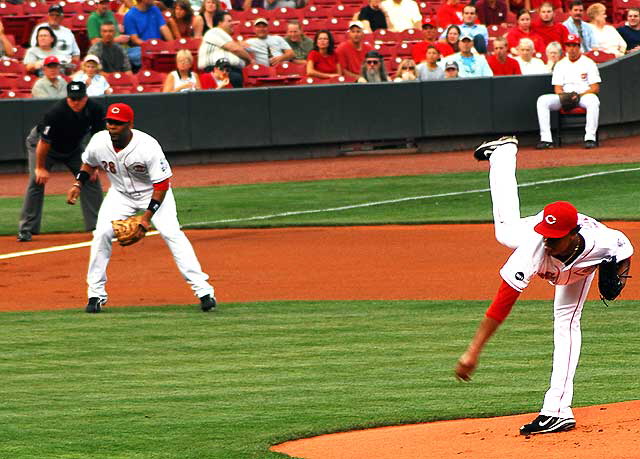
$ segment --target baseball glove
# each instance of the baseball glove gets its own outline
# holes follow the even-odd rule
[[[561,105],[563,110],[568,111],[578,107],[580,99],[580,96],[575,92],[570,92],[568,93],[563,93],[559,94],[560,100]]]
[[[618,272],[618,264],[615,256],[608,261],[606,260],[601,262],[599,266],[598,279],[598,286],[601,298],[606,304],[606,300],[612,301],[616,299],[620,294],[625,285],[621,278],[630,277],[623,274],[621,276]]]
[[[144,237],[148,229],[147,224],[143,221],[142,216],[133,216],[123,220],[114,220],[111,222],[116,237],[121,246],[127,246],[136,243]]]

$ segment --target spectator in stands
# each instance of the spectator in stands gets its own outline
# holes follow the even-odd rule
[[[606,23],[606,7],[601,3],[594,3],[588,7],[587,12],[593,32],[593,49],[612,54],[617,58],[624,55],[627,47],[627,43],[613,26]]]
[[[348,39],[340,44],[336,49],[336,53],[344,76],[355,80],[360,76],[363,62],[367,53],[373,50],[372,46],[364,41],[363,24],[359,21],[350,21],[348,31]]]
[[[31,46],[37,46],[37,34],[39,29],[43,27],[49,27],[55,33],[56,41],[54,46],[57,51],[57,55],[63,67],[74,68],[80,63],[80,51],[74,35],[70,29],[61,25],[64,15],[62,6],[55,4],[50,6],[48,11],[47,22],[36,25],[32,33],[30,41]]]
[[[101,0],[96,3],[96,9],[89,17],[87,21],[87,31],[89,40],[92,45],[101,40],[100,32],[100,28],[103,23],[108,22],[114,24],[118,24],[115,16],[110,7],[110,0]],[[116,28],[114,42],[121,44],[127,44],[129,40],[129,36],[127,35],[120,34],[120,30]]]
[[[548,70],[544,63],[541,59],[534,57],[534,45],[532,40],[528,38],[522,38],[518,46],[518,54],[515,58],[519,65],[522,75],[531,75],[548,73]]]
[[[220,9],[218,0],[204,0],[199,13],[195,18],[194,23],[194,37],[200,38],[210,29],[214,27],[213,22],[214,13]]]
[[[444,66],[445,78],[446,79],[458,78],[459,76],[459,68],[458,63],[454,60],[450,60],[446,61]]]
[[[565,26],[559,23],[555,22],[555,13],[552,3],[546,2],[540,6],[538,17],[531,22],[531,31],[541,37],[544,45],[547,46],[550,42],[564,43],[569,32]]]
[[[422,27],[423,37],[423,41],[413,45],[411,52],[414,61],[421,64],[426,58],[426,51],[430,46],[434,46],[440,54],[448,55],[454,52],[452,48],[446,43],[438,41],[438,33],[436,28],[434,19],[428,17],[424,17]]]
[[[0,57],[6,56],[7,57],[11,57],[14,55],[14,51],[12,43],[9,40],[4,32],[4,28],[1,19],[0,21]]]
[[[215,63],[212,71],[201,75],[200,80],[202,89],[212,89],[214,90],[232,88],[229,77],[229,72],[231,67],[229,62],[226,58],[221,58]]]
[[[537,112],[540,130],[540,141],[537,146],[538,149],[546,149],[553,148],[552,137],[550,125],[550,110],[560,110],[561,106],[559,94],[564,93],[576,92],[579,96],[579,106],[586,109],[585,148],[597,148],[596,137],[598,126],[600,102],[598,96],[601,80],[597,66],[592,60],[582,54],[580,44],[580,37],[571,33],[564,44],[566,56],[557,63],[553,71],[552,82],[554,94],[541,95],[537,101]]]
[[[342,69],[335,52],[335,46],[334,39],[330,31],[326,30],[321,30],[315,33],[314,42],[314,49],[308,54],[307,61],[307,76],[325,79],[337,77],[342,75]]]
[[[425,55],[426,56],[425,61],[417,65],[416,70],[419,80],[421,81],[440,80],[445,78],[444,70],[438,65],[438,61],[441,55],[438,49],[433,44],[427,48]]]
[[[57,41],[57,37],[53,31],[49,26],[43,26],[38,29],[36,40],[36,45],[29,48],[26,52],[23,61],[27,72],[35,73],[39,76],[42,76],[42,66],[43,68],[45,58],[49,56],[56,56],[59,66],[61,57],[55,46]]]
[[[366,32],[370,33],[380,29],[388,29],[389,27],[390,21],[386,12],[380,8],[382,0],[369,0],[369,4],[365,6],[358,12],[354,16],[352,20],[358,20],[362,22]]]
[[[520,64],[514,59],[508,56],[508,45],[505,37],[496,37],[493,42],[493,54],[487,57],[487,61],[492,70],[494,76],[507,75],[520,75],[521,73]]]
[[[463,22],[463,10],[466,3],[460,3],[459,0],[447,0],[441,4],[437,11],[437,22],[442,27],[447,27],[453,24],[459,24]]]
[[[475,4],[478,17],[481,23],[488,26],[493,25],[498,25],[507,22],[507,17],[508,11],[506,2],[503,0],[478,0]]]
[[[526,10],[521,10],[517,16],[517,26],[509,30],[509,31],[506,35],[511,54],[515,55],[519,54],[517,48],[522,38],[528,38],[532,40],[536,51],[542,53],[545,49],[544,43],[541,37],[531,30],[531,14]]]
[[[582,52],[589,52],[593,47],[593,33],[592,26],[581,19],[585,10],[581,0],[572,0],[569,4],[569,14],[570,16],[563,24],[568,30],[570,34],[577,35],[580,39]]]
[[[478,18],[476,12],[476,7],[472,5],[466,5],[463,9],[463,21],[460,27],[461,33],[471,36],[473,39],[475,48],[478,53],[485,54],[487,50],[487,46],[489,38],[486,26],[482,24],[477,24]]]
[[[517,14],[524,9],[524,10],[531,11],[532,9],[530,0],[506,0],[507,6],[508,11]]]
[[[493,76],[493,72],[489,66],[485,57],[481,55],[475,55],[472,53],[473,43],[473,38],[469,35],[460,35],[459,46],[460,51],[450,56],[450,60],[455,60],[458,64],[460,78],[474,77]]]
[[[34,98],[62,98],[66,97],[67,81],[60,75],[61,71],[61,67],[59,59],[54,55],[50,55],[45,58],[43,62],[43,76],[37,80],[32,88],[31,93]]]
[[[174,7],[173,14],[168,20],[167,22],[174,39],[183,38],[191,38],[195,36],[195,30],[196,18],[192,7],[189,0],[177,0]]]
[[[418,5],[415,0],[383,0],[380,7],[387,16],[388,20],[388,29],[393,31],[400,32],[413,28],[418,29],[421,27],[422,17]]]
[[[399,82],[414,81],[419,80],[415,61],[412,59],[403,59],[400,63],[393,78],[393,82]]]
[[[630,8],[627,13],[627,24],[617,29],[627,44],[627,53],[638,51],[640,50],[640,8]]]
[[[240,43],[232,38],[233,32],[233,22],[230,12],[218,10],[214,16],[214,27],[205,33],[201,44],[198,51],[198,68],[207,72],[212,71],[215,63],[219,59],[223,58],[227,59],[230,64],[229,75],[231,83],[234,88],[241,88],[243,85],[243,79],[242,70],[244,66],[253,62],[253,58]]]
[[[164,82],[163,92],[186,92],[201,89],[200,78],[199,80],[198,74],[192,71],[193,63],[193,57],[190,51],[185,49],[177,51],[176,58],[176,69],[168,74]]]
[[[546,52],[546,57],[547,59],[546,66],[549,73],[552,73],[555,68],[555,65],[562,59],[563,55],[562,51],[562,47],[559,42],[552,42],[547,45]]]
[[[169,41],[174,38],[168,26],[160,9],[154,4],[154,0],[138,0],[137,4],[127,12],[124,18],[124,24],[125,34],[130,35],[130,46],[128,49],[128,55],[132,66],[138,68],[142,65],[141,55],[141,46],[144,41],[152,39],[163,39]]]
[[[131,66],[128,55],[124,48],[119,44],[115,42],[116,24],[109,22],[104,22],[100,27],[100,34],[101,40],[93,44],[87,53],[94,55],[100,59],[103,74],[118,72],[132,74]]]
[[[446,30],[445,38],[441,42],[445,44],[449,48],[447,51],[446,47],[440,48],[442,56],[448,56],[455,53],[459,52],[459,40],[461,35],[460,28],[456,25],[450,25]]]
[[[314,45],[312,40],[303,34],[301,24],[296,20],[288,21],[286,35],[285,39],[286,41],[294,52],[294,58],[293,62],[306,64],[307,57],[310,51],[312,50]]]
[[[305,0],[264,0],[264,8],[268,10],[272,10],[282,8],[302,8],[305,4]]]
[[[362,65],[361,73],[357,81],[359,83],[375,83],[386,82],[389,80],[385,69],[383,56],[374,50],[368,52]]]
[[[249,46],[246,50],[254,55],[255,63],[266,66],[275,66],[282,62],[294,59],[295,54],[285,39],[277,35],[269,34],[269,22],[264,18],[257,18],[254,22],[254,29],[255,37],[245,41]]]
[[[89,54],[83,59],[82,70],[72,76],[72,81],[82,81],[86,86],[86,91],[88,96],[100,96],[106,94],[111,94],[113,91],[105,77],[100,74],[100,61],[98,57],[94,55]]]

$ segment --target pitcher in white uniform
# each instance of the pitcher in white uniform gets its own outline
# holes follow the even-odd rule
[[[152,137],[141,131],[133,129],[134,112],[127,104],[117,103],[109,106],[105,117],[107,129],[96,133],[91,139],[82,156],[83,165],[67,195],[67,203],[75,204],[81,188],[96,168],[102,168],[108,175],[111,185],[99,211],[96,228],[93,233],[87,279],[89,300],[85,312],[98,313],[107,301],[106,283],[107,279],[106,271],[112,252],[112,240],[114,233],[111,221],[129,217],[143,210],[143,227],[148,228],[152,222],[168,246],[179,270],[200,301],[202,311],[209,311],[217,307],[213,288],[207,281],[209,276],[203,272],[192,246],[180,227],[177,217],[176,203],[170,185],[171,169],[158,142]]]
[[[510,312],[519,295],[536,275],[555,286],[554,311],[554,346],[552,374],[540,413],[532,422],[521,427],[519,432],[524,435],[557,432],[572,429],[576,424],[572,411],[573,381],[579,358],[581,345],[580,318],[588,291],[600,263],[616,257],[618,274],[628,273],[633,248],[628,238],[621,232],[610,228],[590,217],[578,213],[573,205],[564,201],[551,203],[535,216],[521,218],[516,178],[517,138],[504,137],[496,141],[486,142],[477,148],[474,155],[478,160],[489,160],[490,166],[489,174],[496,238],[502,244],[515,250],[500,271],[502,283],[495,298],[487,311],[467,349],[458,361],[455,372],[458,379],[468,381],[477,366],[480,353],[490,338]]]

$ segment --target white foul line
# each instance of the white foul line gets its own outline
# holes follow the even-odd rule
[[[291,211],[274,214],[239,218],[190,223],[182,225],[182,227],[189,227],[225,223],[260,220],[297,215],[340,211],[410,201],[443,197],[449,197],[477,193],[490,192],[489,188],[478,189],[429,195],[415,196],[381,201],[377,201],[331,208],[317,209],[297,211]],[[519,188],[555,183],[574,181],[593,177],[627,172],[640,171],[640,168],[631,168],[597,172],[570,177],[544,180],[519,184]],[[91,241],[79,243],[5,254],[0,254],[0,260],[14,258],[23,256],[54,252],[90,246]],[[149,231],[146,236],[159,234],[158,231]]]

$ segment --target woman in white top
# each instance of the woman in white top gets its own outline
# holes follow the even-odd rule
[[[193,63],[193,57],[190,51],[184,49],[177,52],[176,57],[176,65],[177,69],[168,74],[164,85],[163,92],[182,92],[201,89],[200,81],[197,74],[192,71]]]
[[[613,26],[606,23],[606,7],[600,3],[594,3],[586,10],[589,17],[593,32],[593,50],[597,50],[612,54],[616,57],[620,57],[624,55],[628,46],[625,41]]]
[[[549,71],[542,60],[533,56],[534,52],[534,42],[528,38],[522,38],[517,47],[519,55],[515,59],[519,63],[522,75],[544,74],[549,73]]]
[[[106,94],[111,94],[113,91],[105,77],[100,74],[100,60],[97,56],[89,54],[84,59],[82,65],[82,70],[73,75],[72,80],[84,82],[87,88],[87,95],[91,97],[94,96],[100,96]]]

